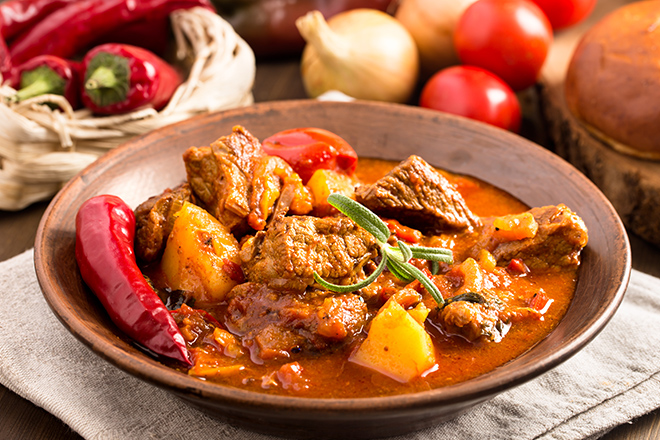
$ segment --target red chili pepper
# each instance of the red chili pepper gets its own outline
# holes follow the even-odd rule
[[[135,46],[110,43],[93,48],[85,57],[83,61],[84,77],[84,85],[81,95],[84,106],[96,113],[105,114],[124,113],[145,106],[150,106],[159,110],[168,103],[177,87],[182,83],[183,79],[174,67],[151,52]]]
[[[1,36],[0,39],[0,73],[2,76],[2,80],[0,83],[3,83],[7,80],[12,78],[13,74],[12,72],[13,68],[13,64],[8,49],[4,40]]]
[[[147,17],[155,18],[169,15],[175,10],[202,7],[215,11],[209,0],[81,0],[63,7],[53,12],[17,38],[10,47],[10,52],[15,63],[21,63],[40,54],[49,54],[68,59],[81,52],[91,44],[120,27]]]
[[[48,15],[56,10],[78,1],[79,0],[11,0],[0,3],[0,34],[8,41],[23,31],[34,25]]]
[[[17,67],[15,74],[13,87],[17,89],[16,100],[21,101],[36,96],[47,94],[55,94],[64,96],[75,110],[79,105],[80,69],[80,63],[63,59],[52,55],[43,55],[36,57]]]
[[[141,345],[157,354],[191,365],[183,336],[170,313],[156,293],[145,279],[137,265],[133,248],[135,225],[134,213],[119,197],[111,195],[100,195],[87,200],[79,209],[76,219],[76,239],[75,254],[83,280],[99,299],[115,324],[125,333]]]
[[[317,169],[329,169],[344,172],[349,175],[353,174],[357,166],[358,157],[355,151],[344,139],[329,131],[318,128],[296,128],[277,133],[265,139],[262,143],[262,147],[267,154],[280,157],[290,164],[293,169],[302,179],[305,184]]]

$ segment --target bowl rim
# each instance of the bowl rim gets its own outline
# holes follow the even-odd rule
[[[98,355],[118,368],[152,384],[169,390],[181,396],[192,395],[233,407],[260,407],[266,409],[303,411],[313,416],[340,412],[344,418],[360,418],[366,413],[385,413],[393,408],[403,411],[452,403],[485,400],[500,392],[517,386],[548,371],[570,358],[595,338],[611,319],[622,301],[629,281],[632,264],[629,240],[620,218],[609,201],[591,181],[570,164],[548,150],[512,133],[461,117],[433,112],[434,117],[471,130],[506,138],[540,149],[544,159],[569,173],[582,184],[587,186],[592,194],[614,219],[620,233],[623,258],[617,273],[619,283],[612,300],[593,323],[556,350],[543,362],[512,371],[505,368],[511,361],[479,377],[450,386],[408,394],[358,398],[316,398],[273,395],[240,389],[201,380],[175,370],[147,356],[137,356],[121,349],[99,336],[86,325],[74,319],[64,301],[51,293],[59,290],[66,294],[65,287],[59,285],[50,277],[43,246],[46,236],[56,225],[51,224],[52,213],[64,209],[62,195],[80,185],[87,186],[86,176],[104,168],[117,156],[123,156],[132,150],[138,141],[148,145],[151,138],[159,138],[160,129],[132,139],[105,154],[75,176],[57,193],[48,206],[39,224],[35,241],[34,260],[38,281],[46,301],[57,317],[74,336]],[[238,114],[257,113],[271,107],[280,111],[312,105],[346,108],[350,106],[365,106],[375,111],[402,108],[415,114],[428,115],[431,110],[399,104],[390,104],[364,101],[344,102],[329,102],[305,100],[259,102],[250,106],[197,116],[166,127],[185,127],[211,118],[230,117]]]

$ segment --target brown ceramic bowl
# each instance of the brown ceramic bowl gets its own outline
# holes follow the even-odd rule
[[[53,200],[41,221],[35,247],[35,261],[38,278],[46,299],[58,318],[77,338],[110,363],[150,383],[166,389],[195,406],[242,427],[283,436],[303,437],[370,438],[401,434],[437,424],[553,368],[580,350],[602,330],[621,302],[629,278],[631,258],[626,232],[612,206],[593,184],[564,160],[516,135],[472,121],[414,107],[375,103],[325,103],[313,101],[287,101],[268,103],[203,116],[153,132],[108,153],[69,182]],[[206,145],[240,123],[260,139],[288,127],[317,126],[336,132],[354,146],[360,156],[400,160],[415,152],[430,163],[457,173],[473,175],[502,188],[532,206],[565,203],[583,218],[589,230],[589,243],[585,250],[574,300],[562,322],[546,339],[518,358],[485,375],[460,384],[421,393],[378,398],[352,399],[308,399],[258,394],[198,380],[168,368],[136,349],[117,329],[80,278],[74,256],[74,218],[81,203],[94,195],[109,193],[122,197],[131,207],[186,178],[181,156],[186,147]]]

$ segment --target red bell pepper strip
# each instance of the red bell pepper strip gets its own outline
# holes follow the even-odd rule
[[[150,106],[159,110],[168,103],[177,87],[183,82],[183,78],[174,67],[151,52],[135,46],[110,43],[93,48],[83,59],[84,79],[84,85],[81,95],[83,104],[95,113],[104,114],[113,114],[124,113],[141,107]]]
[[[74,109],[79,107],[80,79],[80,63],[63,59],[52,55],[40,55],[17,67],[16,69],[13,87],[18,90],[14,98],[18,101],[45,94],[55,94],[64,96]]]
[[[23,31],[37,23],[51,13],[79,0],[11,0],[0,3],[0,35],[8,41]]]
[[[267,154],[280,157],[286,161],[301,178],[305,184],[317,169],[329,169],[342,172],[350,176],[354,173],[357,166],[358,157],[355,151],[344,139],[329,131],[318,128],[296,128],[277,133],[263,140],[262,147]]]
[[[101,195],[92,198],[83,203],[76,216],[76,234],[75,255],[83,280],[100,300],[111,319],[121,330],[138,343],[155,353],[191,366],[184,338],[171,315],[159,297],[146,280],[137,265],[133,248],[135,225],[134,213],[119,197],[111,195]]]
[[[168,16],[175,10],[201,7],[215,11],[209,0],[80,0],[53,12],[17,38],[10,46],[10,52],[14,62],[20,64],[40,54],[49,54],[68,59],[81,52],[98,40],[121,26],[149,17]]]

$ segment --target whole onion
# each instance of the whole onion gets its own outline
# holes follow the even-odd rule
[[[310,12],[296,21],[296,26],[306,42],[301,61],[301,73],[307,94],[314,98],[329,90],[337,90],[357,99],[372,100],[403,103],[409,100],[416,86],[419,70],[419,59],[416,44],[407,30],[393,17],[383,12],[372,9],[354,9],[335,15],[328,22],[318,10]]]

